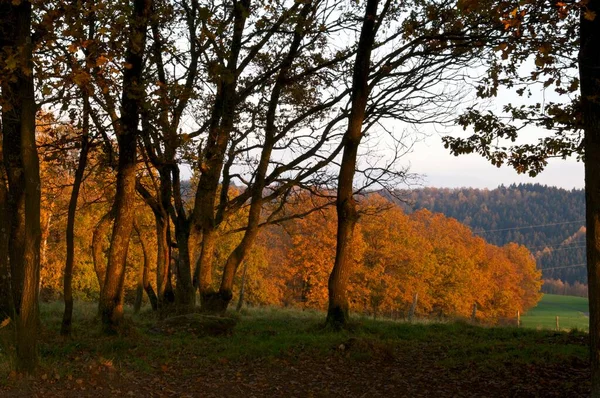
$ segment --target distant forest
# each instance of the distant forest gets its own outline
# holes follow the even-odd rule
[[[543,279],[559,279],[570,284],[587,283],[585,251],[585,214],[584,191],[577,189],[569,190],[537,184],[514,184],[509,186],[500,186],[494,190],[467,188],[452,189],[446,188],[426,188],[414,190],[399,191],[399,196],[404,201],[403,206],[407,212],[426,209],[454,218],[470,227],[474,233],[484,238],[490,243],[501,246],[513,242],[525,245],[535,256],[538,266],[543,272]]]

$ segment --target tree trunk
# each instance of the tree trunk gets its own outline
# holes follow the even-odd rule
[[[84,105],[83,108],[83,116],[81,146],[78,165],[75,175],[68,209],[68,213],[66,233],[66,260],[64,274],[64,297],[65,307],[61,329],[61,335],[67,336],[71,334],[71,329],[73,310],[73,299],[72,284],[74,261],[74,232],[75,218],[80,188],[82,183],[86,166],[89,147],[89,116],[90,108],[89,99],[86,92],[83,96]]]
[[[202,306],[206,309],[205,299],[210,301],[216,296],[212,290],[212,262],[214,251],[214,245],[219,221],[215,216],[215,206],[218,188],[226,152],[235,118],[236,93],[239,70],[237,71],[238,60],[242,47],[242,37],[247,18],[250,12],[251,0],[234,0],[233,5],[234,28],[231,43],[231,48],[227,62],[227,70],[222,80],[218,82],[217,94],[212,111],[207,142],[203,159],[200,169],[202,173],[199,180],[195,198],[195,204],[192,227],[202,231],[202,246],[196,275],[201,297]]]
[[[191,272],[190,262],[189,239],[190,237],[189,228],[176,226],[176,234],[178,251],[178,255],[176,263],[175,273],[177,281],[175,296],[175,302],[178,308],[178,312],[190,312],[193,308],[195,304],[195,290],[193,286]]]
[[[412,322],[413,319],[415,314],[418,302],[418,294],[416,291],[413,297],[413,301],[410,308],[408,315],[408,321],[411,322]]]
[[[34,96],[31,27],[31,5],[30,1],[12,2],[2,14],[0,33],[4,35],[5,44],[12,48],[14,52],[22,54],[21,63],[15,71],[13,80],[2,84],[3,108],[3,151],[8,180],[8,211],[10,216],[9,257],[11,272],[11,282],[15,312],[16,334],[16,371],[31,373],[35,370],[37,363],[37,341],[39,322],[38,299],[40,271],[39,265],[41,232],[40,223],[40,186],[39,163],[35,139],[35,128],[36,106]]]
[[[313,6],[312,2],[306,2],[301,10],[293,38],[288,53],[283,61],[275,83],[271,92],[266,118],[265,139],[255,176],[255,180],[252,186],[251,201],[248,218],[247,228],[240,243],[229,256],[224,267],[222,279],[218,293],[208,297],[203,297],[202,305],[204,310],[211,312],[225,312],[233,296],[233,287],[235,275],[240,265],[253,245],[257,237],[263,202],[263,193],[266,182],[266,176],[270,162],[272,151],[276,141],[275,137],[277,129],[276,122],[276,115],[280,100],[281,94],[287,83],[290,69],[299,52],[300,45],[305,34],[306,20]]]
[[[3,320],[8,317],[13,318],[14,312],[11,284],[11,276],[9,259],[8,255],[10,230],[9,226],[8,209],[8,192],[6,184],[6,177],[2,154],[2,148],[0,143],[0,233],[0,319]]]
[[[108,234],[109,229],[114,219],[115,215],[114,208],[111,208],[111,210],[105,214],[94,228],[92,239],[92,259],[99,286],[100,296],[102,296],[102,291],[106,273],[106,257],[104,253],[105,250],[104,239]]]
[[[353,73],[351,114],[348,123],[348,128],[344,136],[344,147],[338,183],[337,199],[336,203],[338,219],[336,256],[334,266],[328,282],[329,300],[327,323],[335,329],[341,328],[348,322],[348,312],[347,285],[352,269],[352,260],[350,250],[355,226],[358,220],[358,214],[355,200],[353,196],[353,182],[357,159],[358,148],[363,135],[362,128],[369,93],[368,84],[370,58],[376,32],[377,11],[379,0],[367,0],[365,16],[363,21]]]
[[[244,300],[245,288],[246,278],[247,274],[248,262],[246,262],[245,261],[242,275],[240,291],[238,301],[236,308],[236,312],[240,312],[243,306]]]
[[[597,46],[600,41],[600,0],[591,0],[587,5],[590,12],[597,16],[591,21],[585,18],[582,11],[581,20],[581,31],[579,59],[579,66],[582,107],[583,111],[584,134],[586,209],[586,245],[590,323],[590,348],[592,387],[592,397],[600,397],[600,182],[598,178],[600,170],[600,53]]]
[[[136,298],[134,304],[134,313],[138,313],[140,311],[143,299],[143,293],[146,292],[153,311],[158,310],[158,300],[153,288],[149,280],[150,257],[148,251],[149,245],[136,222],[134,223],[134,227],[139,238],[143,254],[143,263],[140,269],[136,294]]]
[[[216,233],[212,227],[207,226],[202,232],[201,252],[195,268],[194,277],[194,281],[200,293],[200,299],[202,308],[205,309],[207,304],[216,293],[213,288],[213,282],[212,278],[213,270],[213,263]]]
[[[168,284],[170,263],[170,251],[168,237],[168,222],[165,221],[164,217],[155,214],[156,231],[157,241],[157,290],[158,308],[162,311],[169,302],[166,299],[166,292]]]
[[[133,0],[133,13],[131,18],[128,47],[126,52],[125,61],[130,67],[125,69],[123,73],[122,104],[120,125],[116,126],[119,155],[117,174],[117,183],[114,206],[115,210],[115,220],[112,233],[106,274],[100,302],[103,329],[105,333],[112,334],[117,332],[123,318],[123,293],[125,274],[125,268],[130,238],[133,226],[134,212],[134,203],[136,191],[136,157],[139,114],[142,107],[140,97],[144,95],[142,82],[143,62],[146,40],[146,36],[152,0]]]

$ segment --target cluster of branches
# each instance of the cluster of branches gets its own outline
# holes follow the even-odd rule
[[[231,301],[234,276],[255,241],[259,227],[303,216],[312,210],[291,214],[285,206],[302,192],[338,192],[328,199],[338,205],[337,256],[329,284],[330,303],[328,321],[343,326],[348,316],[347,282],[351,271],[348,250],[358,215],[354,193],[364,187],[395,186],[408,176],[396,163],[408,144],[396,137],[390,155],[379,162],[360,150],[373,131],[386,131],[385,120],[394,119],[408,126],[448,121],[462,97],[460,89],[467,78],[463,70],[482,60],[504,33],[504,24],[493,15],[478,14],[449,0],[395,2],[375,0],[348,4],[327,0],[281,1],[245,0],[196,0],[48,1],[1,2],[11,15],[26,7],[34,26],[23,33],[36,66],[27,70],[16,55],[23,46],[3,47],[2,59],[3,81],[3,118],[11,114],[13,76],[23,75],[31,86],[37,79],[36,102],[57,115],[58,121],[76,124],[80,133],[65,145],[79,153],[68,217],[63,334],[69,334],[72,316],[73,234],[79,191],[90,151],[100,152],[107,178],[115,181],[113,205],[96,227],[94,243],[108,233],[111,242],[104,259],[101,245],[94,244],[94,261],[101,282],[100,311],[105,332],[116,333],[123,318],[123,287],[128,246],[135,226],[134,195],[139,194],[154,213],[157,239],[157,309],[163,316],[171,305],[183,313],[194,308],[196,291],[200,292],[202,311],[223,313]],[[243,239],[228,255],[218,282],[214,283],[213,261],[217,228],[240,208],[247,208]],[[9,142],[20,136],[3,120],[3,151],[13,153]],[[188,196],[184,191],[183,167],[191,167],[193,190]],[[10,192],[14,167],[10,158],[4,162]],[[15,247],[16,232],[7,237],[7,247]],[[12,274],[19,267],[10,256]],[[9,26],[11,19],[2,17],[2,26]],[[39,274],[39,258],[32,266]],[[21,225],[14,219],[11,232]]]

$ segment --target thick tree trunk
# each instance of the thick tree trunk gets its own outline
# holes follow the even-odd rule
[[[203,311],[208,311],[207,304],[212,301],[216,294],[213,288],[213,263],[216,235],[217,234],[213,227],[207,227],[203,229],[200,256],[196,264],[194,280],[198,287],[200,294],[201,307]]]
[[[178,312],[190,312],[193,308],[195,304],[195,290],[193,286],[191,272],[189,242],[190,236],[189,229],[183,226],[177,227],[176,225],[176,235],[178,251],[178,255],[176,263],[175,273],[177,280],[175,296],[175,302],[178,308]]]
[[[244,265],[241,281],[241,285],[240,290],[238,301],[236,308],[236,312],[240,312],[243,306],[244,301],[245,289],[246,280],[247,274],[248,262],[245,262]]]
[[[73,300],[72,283],[74,263],[74,232],[75,218],[80,188],[82,183],[86,166],[89,147],[89,116],[90,106],[87,94],[83,94],[84,100],[81,146],[78,165],[75,175],[68,209],[68,213],[66,233],[66,260],[64,274],[64,297],[65,307],[61,329],[61,335],[67,336],[71,334],[71,329],[73,310]]]
[[[586,234],[587,254],[588,288],[590,312],[590,348],[592,387],[592,397],[600,397],[600,181],[598,177],[600,173],[600,55],[598,44],[600,40],[600,0],[591,0],[587,5],[590,11],[597,16],[591,21],[585,18],[582,11],[581,22],[581,32],[579,61],[580,81],[584,127],[584,136],[586,203],[586,220],[587,230]]]
[[[336,256],[334,266],[328,282],[329,300],[327,323],[336,329],[343,327],[348,322],[348,312],[347,285],[352,269],[352,261],[350,250],[355,226],[358,220],[358,214],[353,194],[353,182],[356,166],[358,149],[362,136],[362,129],[367,101],[369,95],[368,82],[371,51],[376,33],[377,7],[380,0],[367,0],[365,16],[363,21],[353,73],[351,114],[349,118],[347,131],[344,136],[344,148],[338,181],[338,188],[336,205],[338,218]]]
[[[152,2],[151,0],[134,0],[130,26],[129,41],[125,61],[131,67],[124,69],[121,120],[120,126],[117,126],[117,136],[119,152],[117,175],[117,185],[114,204],[115,212],[115,220],[112,234],[105,280],[100,301],[103,330],[109,334],[116,333],[123,318],[123,293],[126,261],[130,238],[133,226],[136,185],[136,157],[139,116],[141,105],[140,97],[144,95],[142,81],[143,61],[148,23]]]
[[[36,106],[34,96],[31,27],[31,4],[28,0],[19,3],[13,2],[2,16],[0,33],[4,34],[5,43],[12,48],[14,52],[22,54],[21,62],[15,71],[13,80],[2,84],[3,106],[3,151],[8,180],[8,211],[10,216],[9,257],[11,272],[11,282],[16,322],[16,371],[31,373],[35,370],[37,363],[37,341],[39,321],[38,307],[40,246],[41,235],[40,220],[40,187],[39,164],[35,139],[35,128]]]

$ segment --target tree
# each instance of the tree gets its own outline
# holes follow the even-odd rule
[[[40,227],[40,186],[39,163],[35,138],[36,108],[34,92],[32,22],[32,5],[30,1],[12,2],[3,1],[0,5],[0,31],[3,37],[2,58],[0,56],[2,101],[2,150],[8,185],[7,200],[8,220],[3,219],[3,225],[10,224],[8,254],[11,271],[11,288],[14,306],[14,318],[16,325],[16,366],[18,371],[33,373],[37,364],[38,308],[40,245],[41,234]]]
[[[344,146],[337,184],[338,234],[338,248],[335,262],[329,281],[330,304],[326,321],[336,328],[342,327],[348,320],[348,303],[346,287],[351,271],[348,260],[348,248],[358,216],[353,184],[361,140],[369,130],[382,125],[385,119],[393,119],[414,125],[446,121],[462,95],[448,87],[462,78],[459,72],[467,64],[477,60],[483,43],[494,38],[486,36],[494,30],[485,24],[486,20],[473,18],[460,12],[452,1],[403,3],[399,4],[389,1],[370,0],[366,2],[353,70],[351,106],[347,129],[343,138]],[[363,177],[372,185],[388,186],[405,180],[406,172],[395,171],[388,167],[373,167]],[[381,46],[380,51],[372,53],[373,45]],[[407,145],[397,138],[398,146]],[[436,92],[434,86],[446,88]]]
[[[108,333],[116,333],[123,317],[123,287],[125,275],[125,265],[130,238],[133,228],[134,209],[133,202],[135,197],[138,127],[141,108],[143,58],[146,45],[146,36],[152,4],[152,0],[134,0],[132,13],[130,17],[130,26],[129,39],[125,61],[127,65],[123,74],[123,92],[121,102],[121,116],[119,125],[115,126],[117,135],[119,154],[117,172],[117,185],[114,204],[115,220],[112,233],[105,279],[100,297],[100,309],[104,331]]]
[[[464,127],[473,126],[474,134],[467,138],[446,137],[446,145],[455,154],[477,152],[499,166],[507,162],[519,172],[527,172],[533,176],[543,170],[548,158],[578,155],[584,160],[586,201],[586,248],[590,311],[590,344],[592,387],[592,396],[600,396],[600,229],[600,186],[597,180],[600,164],[597,160],[600,153],[600,131],[597,116],[600,109],[598,98],[600,91],[599,73],[600,60],[597,45],[600,35],[600,19],[596,16],[600,9],[600,2],[592,0],[577,3],[532,1],[523,3],[509,2],[491,11],[497,19],[503,21],[504,44],[491,55],[489,73],[478,91],[480,97],[496,96],[500,87],[521,87],[516,91],[521,95],[531,91],[530,86],[541,85],[545,88],[552,87],[556,93],[563,96],[563,100],[555,103],[514,106],[510,104],[504,108],[509,117],[471,109],[458,120]],[[508,147],[496,138],[510,139],[514,142],[523,128],[530,125],[536,125],[554,132],[551,136],[541,139],[535,144],[518,144]],[[531,73],[524,76],[519,73],[519,66],[533,57],[536,61]],[[489,14],[491,10],[483,10],[469,1],[472,13]],[[499,57],[507,62],[498,62]]]

